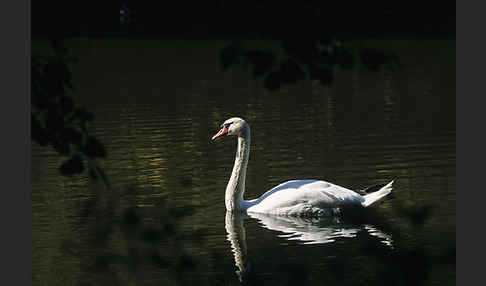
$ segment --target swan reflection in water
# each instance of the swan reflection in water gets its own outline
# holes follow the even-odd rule
[[[249,263],[247,255],[246,234],[244,224],[244,220],[251,218],[256,219],[262,227],[272,230],[282,232],[277,236],[285,239],[299,242],[302,244],[322,244],[331,243],[340,238],[351,238],[356,237],[358,233],[363,231],[377,238],[388,247],[393,248],[393,242],[391,236],[379,230],[375,227],[369,224],[341,224],[338,217],[323,217],[315,218],[280,216],[275,216],[263,214],[249,213],[241,213],[226,211],[225,226],[227,234],[227,240],[230,242],[235,261],[235,264],[238,269],[236,272],[241,283],[244,279],[249,267]]]

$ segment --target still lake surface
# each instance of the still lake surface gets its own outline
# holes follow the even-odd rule
[[[455,285],[456,184],[455,39],[400,39],[374,42],[375,46],[396,51],[405,65],[398,71],[369,72],[359,67],[352,71],[339,71],[332,86],[322,87],[308,81],[273,93],[264,90],[260,81],[237,69],[227,72],[220,71],[217,55],[224,42],[184,41],[163,41],[155,39],[70,39],[68,48],[80,61],[72,67],[76,89],[75,99],[97,115],[91,132],[104,143],[109,156],[101,162],[113,186],[108,190],[90,181],[86,175],[65,178],[60,176],[58,168],[63,159],[49,148],[32,145],[32,181],[33,285],[222,285],[451,285]],[[251,126],[252,142],[246,185],[246,199],[254,198],[281,182],[293,179],[321,179],[356,190],[395,179],[393,197],[372,211],[354,215],[317,219],[232,215],[225,212],[224,192],[233,164],[236,141],[231,138],[214,142],[209,141],[222,122],[233,115],[245,118]]]

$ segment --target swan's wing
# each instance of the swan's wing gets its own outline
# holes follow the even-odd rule
[[[364,200],[362,196],[352,191],[334,184],[319,180],[293,180],[281,184],[266,192],[261,197],[257,199],[258,203],[254,206],[248,209],[248,212],[281,213],[307,212],[314,208],[330,208],[346,204],[359,204]]]
[[[363,196],[353,191],[343,187],[330,183],[324,182],[329,185],[329,187],[320,190],[326,195],[333,198],[332,203],[333,204],[341,205],[344,204],[361,204],[364,200]]]
[[[268,197],[270,195],[283,190],[292,189],[302,189],[309,188],[309,186],[311,186],[316,187],[315,183],[318,183],[320,188],[327,188],[331,185],[330,184],[326,182],[317,180],[292,180],[280,184],[273,188],[263,194],[260,198],[261,199]]]

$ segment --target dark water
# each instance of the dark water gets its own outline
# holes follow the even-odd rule
[[[80,60],[73,68],[77,100],[97,115],[91,131],[104,142],[109,156],[101,162],[113,186],[107,190],[84,177],[62,178],[57,170],[62,160],[50,149],[32,145],[33,285],[178,285],[183,284],[238,285],[240,278],[247,285],[450,285],[455,284],[456,187],[455,68],[455,43],[454,39],[400,40],[374,42],[381,47],[396,50],[405,66],[399,71],[368,72],[358,68],[351,72],[338,72],[334,85],[326,88],[307,82],[272,93],[262,89],[261,84],[241,71],[221,72],[217,64],[218,44],[203,42],[111,39],[107,40],[82,39],[69,41],[70,49]],[[252,132],[252,147],[247,175],[246,198],[254,198],[281,182],[292,179],[319,178],[353,189],[395,180],[393,197],[370,212],[318,219],[282,218],[225,214],[224,190],[232,168],[236,141],[230,139],[213,142],[209,140],[224,120],[233,116],[241,116],[249,122]]]

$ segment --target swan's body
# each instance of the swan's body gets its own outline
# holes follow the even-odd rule
[[[223,123],[220,131],[212,138],[213,140],[225,135],[231,135],[238,136],[238,143],[235,161],[232,173],[226,189],[225,198],[225,203],[227,211],[245,211],[251,213],[260,213],[286,215],[324,214],[334,209],[347,206],[369,207],[382,199],[391,192],[393,181],[389,183],[377,191],[363,196],[349,189],[327,182],[319,180],[294,180],[283,183],[266,192],[259,198],[252,200],[244,200],[246,170],[249,157],[250,145],[250,129],[246,121],[240,118],[230,118]]]

